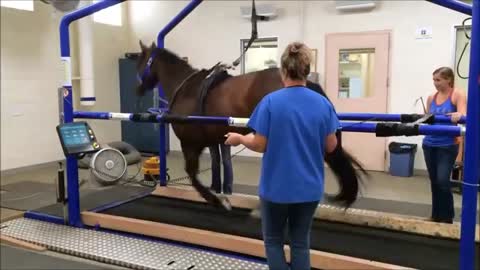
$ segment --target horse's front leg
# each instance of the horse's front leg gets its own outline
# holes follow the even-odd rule
[[[230,211],[232,207],[227,197],[219,197],[215,194],[208,188],[203,185],[199,180],[197,176],[199,167],[199,157],[201,153],[202,148],[188,146],[182,144],[182,150],[184,155],[185,163],[185,169],[191,180],[193,186],[200,195],[209,203],[217,207],[220,207],[228,211]]]

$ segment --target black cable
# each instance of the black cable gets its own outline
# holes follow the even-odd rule
[[[466,49],[470,42],[466,42],[461,54],[457,63],[456,68],[456,72],[459,77],[463,79],[468,79],[469,77],[467,76],[465,77],[461,75],[459,70],[460,64],[466,50]],[[465,22],[472,19],[471,17],[470,17],[463,20],[462,25],[465,36],[468,40],[471,40],[471,38],[466,31]]]

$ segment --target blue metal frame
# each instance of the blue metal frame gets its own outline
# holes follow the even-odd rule
[[[463,136],[462,128],[458,126],[448,125],[431,125],[423,124],[419,126],[419,135],[438,135]],[[192,123],[212,124],[223,125],[233,125],[230,121],[234,118],[222,116],[185,116],[180,120]],[[342,131],[357,132],[368,132],[372,133],[376,132],[378,123],[351,122],[341,121]],[[152,123],[158,122],[163,123],[174,121],[180,121],[177,119],[164,119],[169,115],[151,115],[156,117],[140,120],[135,120],[135,114],[125,113],[125,118],[120,119],[126,121],[132,121]],[[105,112],[81,112],[77,111],[73,113],[75,118],[80,118],[104,120],[110,120],[113,113]],[[243,120],[248,121],[248,118],[242,118]],[[401,124],[400,125],[406,126],[410,124]]]
[[[445,7],[449,9],[454,10],[467,15],[472,15],[472,6],[463,2],[462,2],[455,0],[426,0],[426,1]]]
[[[60,26],[60,41],[61,57],[66,69],[65,80],[63,86],[66,90],[67,95],[64,98],[63,111],[64,109],[64,122],[66,123],[73,122],[73,106],[71,77],[70,60],[70,51],[69,26],[72,22],[114,5],[124,2],[126,0],[105,0],[75,11],[64,16],[61,21]],[[68,216],[68,224],[74,226],[80,227],[83,226],[80,215],[79,193],[78,174],[78,167],[77,160],[73,157],[67,157],[66,165],[67,171]]]
[[[65,220],[61,217],[56,216],[34,211],[28,211],[24,213],[24,217],[38,220],[42,221],[51,222],[51,223],[64,225],[65,224]]]
[[[106,204],[87,210],[90,212],[101,212],[107,209],[113,208],[120,205],[130,202],[134,200],[140,199],[148,196],[151,195],[151,191],[147,191],[149,192],[143,192],[124,200]]]
[[[204,0],[192,0],[189,4],[166,25],[159,33],[157,37],[157,48],[165,48],[165,38],[167,34],[196,8]],[[166,154],[167,154],[165,142],[166,138],[167,126],[165,123],[160,123],[159,134],[160,145],[159,154],[159,163],[160,169],[159,182],[161,186],[167,186],[167,163]],[[159,97],[165,100],[164,92],[160,83],[157,85]],[[160,101],[159,104],[159,108],[161,108]]]
[[[462,136],[462,132],[460,127],[456,126],[442,125],[419,125],[419,135],[440,135],[438,134],[453,136]],[[358,132],[375,133],[377,128],[377,123],[369,123],[353,122],[349,122],[341,121],[340,124],[342,131],[347,132]]]
[[[395,122],[399,122],[402,120],[402,116],[408,116],[408,114],[388,114],[366,113],[336,113],[340,120],[345,120],[368,121],[378,121]],[[451,117],[446,115],[434,115],[434,123],[451,123]],[[462,116],[458,123],[463,124],[466,122],[466,116]]]
[[[480,0],[473,0],[472,5],[472,16],[471,43],[468,91],[467,116],[465,146],[466,144],[464,166],[465,170],[464,177],[462,208],[460,255],[460,269],[465,270],[470,270],[475,268],[475,255],[479,256],[475,251],[475,227],[476,223],[478,187],[480,176],[480,93]]]

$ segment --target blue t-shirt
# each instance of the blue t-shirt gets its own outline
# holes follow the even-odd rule
[[[255,109],[247,125],[257,133],[267,138],[267,145],[262,160],[262,165],[259,189],[259,198],[278,203],[295,203],[315,201],[322,199],[324,188],[324,162],[325,142],[327,135],[335,133],[339,126],[339,121],[330,102],[323,96],[307,88],[300,86],[283,88],[264,97]]]

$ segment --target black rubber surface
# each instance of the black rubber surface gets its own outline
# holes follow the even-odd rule
[[[154,188],[145,187],[123,186],[113,186],[113,187],[102,190],[97,191],[86,194],[81,194],[80,201],[80,211],[90,210],[94,208],[108,204],[126,200],[133,197],[138,196],[145,193],[151,192]],[[34,209],[33,211],[48,214],[54,216],[63,217],[63,205],[60,203],[56,203],[47,206]]]
[[[314,249],[333,253],[420,269],[458,269],[459,255],[459,241],[422,236],[395,231],[391,231],[316,220],[313,225],[311,247]],[[228,213],[205,204],[153,196],[148,196],[101,212],[108,214],[152,221],[213,231],[252,238],[261,239],[261,223],[260,219],[250,216],[250,210],[236,209]],[[477,255],[480,250],[477,243],[476,248]],[[478,254],[476,268],[478,270]]]

